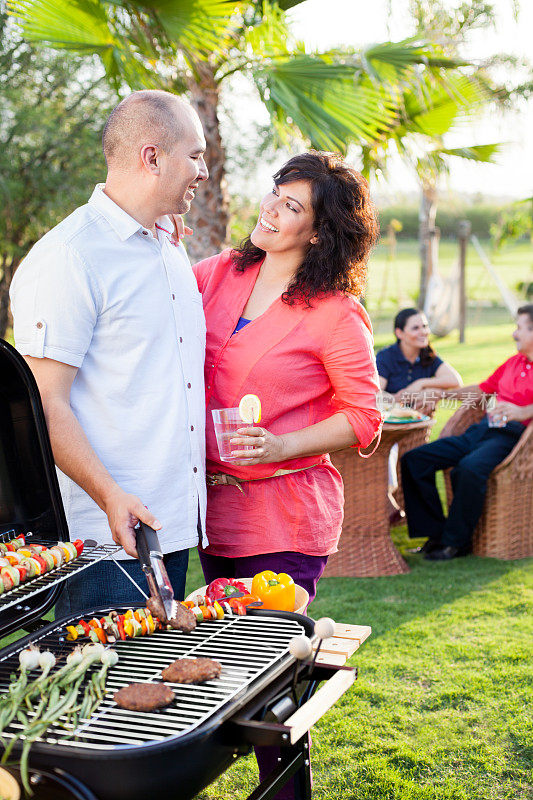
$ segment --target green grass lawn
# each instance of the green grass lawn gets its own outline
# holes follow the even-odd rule
[[[349,662],[360,669],[356,684],[313,729],[314,796],[319,800],[516,800],[533,798],[531,773],[532,743],[533,571],[531,561],[503,562],[470,556],[447,563],[426,562],[421,556],[405,555],[412,571],[407,575],[371,579],[327,578],[320,581],[318,597],[308,611],[313,618],[328,615],[340,622],[372,625],[373,634]],[[435,343],[440,354],[456,366],[467,384],[479,381],[514,351],[510,334],[514,327],[503,312],[468,329],[466,345],[458,345],[456,333]],[[240,760],[200,796],[201,800],[242,800],[252,791],[258,779],[254,756]],[[187,587],[192,590],[203,582],[197,556],[192,554]],[[402,551],[411,544],[404,527],[393,531],[393,538]],[[454,409],[439,410],[436,433]],[[375,337],[378,347],[388,343],[391,336],[384,331]]]

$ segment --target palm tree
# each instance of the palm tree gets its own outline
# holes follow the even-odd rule
[[[405,161],[411,165],[418,177],[420,188],[420,219],[419,238],[421,265],[418,305],[424,307],[429,278],[436,265],[438,239],[435,224],[440,180],[449,171],[450,161],[459,158],[481,163],[491,162],[501,146],[497,144],[472,144],[457,148],[445,147],[445,136],[478,114],[489,105],[505,105],[515,98],[531,91],[531,81],[510,88],[497,85],[490,79],[490,64],[465,64],[463,68],[447,76],[446,84],[440,83],[430,74],[419,73],[421,83],[411,81],[403,84],[396,126],[384,146],[381,142],[364,148],[367,171],[385,168],[391,141]],[[433,41],[440,42],[443,53],[457,60],[472,31],[496,26],[496,18],[493,4],[484,0],[466,0],[458,6],[442,0],[409,0],[416,35],[423,34]],[[514,60],[504,55],[493,56],[493,66],[511,65]],[[516,18],[518,12],[516,0],[509,1]]]
[[[399,103],[400,109],[396,124],[386,142],[363,148],[366,173],[378,170],[386,171],[388,158],[393,145],[405,163],[409,164],[416,174],[420,185],[419,242],[421,266],[418,304],[424,308],[428,279],[436,267],[438,239],[435,226],[440,180],[448,171],[452,160],[459,158],[481,163],[490,163],[501,145],[495,143],[451,148],[445,146],[445,138],[456,126],[472,119],[487,103],[494,101],[497,91],[487,81],[484,75],[477,72],[469,75],[461,74],[447,75],[446,85],[441,85],[423,75],[418,86],[412,83],[405,84]]]
[[[398,126],[402,83],[409,79],[417,65],[442,85],[446,82],[443,71],[457,68],[466,62],[444,55],[441,48],[421,39],[377,45],[358,52],[310,52],[291,35],[284,11],[306,0],[149,0],[10,0],[10,11],[20,20],[27,40],[98,56],[118,91],[124,84],[132,88],[165,88],[178,93],[187,91],[204,125],[211,178],[197,198],[188,219],[196,234],[187,247],[195,260],[224,247],[228,237],[228,200],[225,182],[225,153],[219,125],[220,86],[237,72],[250,77],[267,109],[280,140],[296,133],[314,147],[344,152],[351,141],[372,150],[384,143]]]

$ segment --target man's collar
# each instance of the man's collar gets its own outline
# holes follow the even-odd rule
[[[142,224],[133,218],[105,194],[103,190],[105,184],[97,184],[88,202],[100,212],[109,223],[115,231],[120,240],[124,241],[130,237],[139,230],[143,228]]]

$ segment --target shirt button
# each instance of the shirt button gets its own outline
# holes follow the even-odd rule
[[[184,342],[183,341],[183,339],[180,335],[179,340],[180,343]]]
[[[526,375],[526,373],[525,372],[521,372],[521,377],[525,377]]]
[[[173,292],[172,296],[172,299],[175,300],[175,294]]]
[[[526,367],[526,369],[529,369],[527,370],[531,369],[531,365],[529,363]]]
[[[38,329],[42,329],[43,325],[43,323],[41,322],[37,322],[36,324],[36,328]]]
[[[197,467],[193,467],[193,472],[196,473],[197,473],[198,469],[197,471]]]
[[[207,388],[210,389],[211,387],[210,383],[209,385],[208,383]]]
[[[191,432],[192,431],[194,431],[194,427],[192,424],[190,427]]]
[[[189,388],[191,388],[191,383],[187,383],[187,388],[191,389]]]
[[[148,231],[144,230],[143,229],[142,234],[146,236],[148,235]]]

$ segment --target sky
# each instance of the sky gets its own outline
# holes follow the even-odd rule
[[[492,111],[446,139],[446,145],[453,147],[502,141],[505,145],[493,165],[478,165],[456,160],[442,189],[454,192],[479,193],[501,197],[524,198],[533,195],[533,159],[529,153],[533,139],[533,104],[524,104],[519,113],[501,115]],[[402,39],[412,33],[407,24],[409,17],[406,11],[409,0],[392,0],[392,18],[387,15],[388,0],[307,0],[289,12],[292,30],[311,47],[321,50],[340,45],[360,46],[382,41]],[[531,59],[531,42],[533,31],[533,0],[520,0],[520,14],[518,24],[513,20],[513,0],[492,0],[498,14],[497,31],[475,32],[466,56],[473,59],[482,59],[498,52],[505,52]],[[411,171],[398,158],[390,166],[387,179],[373,188],[383,194],[410,193],[417,190],[416,180]],[[252,104],[253,113],[260,114],[262,110]],[[270,171],[266,164],[264,173]]]
[[[507,115],[503,118],[493,112],[448,140],[451,146],[476,143],[506,142],[505,146],[494,165],[479,165],[457,162],[452,167],[448,183],[452,190],[522,198],[533,195],[533,159],[530,148],[533,142],[533,103],[519,113]],[[293,30],[309,45],[321,49],[344,44],[355,46],[381,41],[402,39],[412,33],[406,25],[408,0],[392,0],[393,15],[388,24],[387,0],[322,0],[308,0],[290,11]],[[521,0],[518,24],[513,20],[513,0],[492,0],[498,14],[497,30],[473,33],[470,51],[466,55],[471,58],[485,58],[497,52],[506,52],[532,58],[531,44],[533,33],[533,0]],[[416,189],[416,183],[409,171],[397,162],[393,167],[387,185],[388,191]]]

